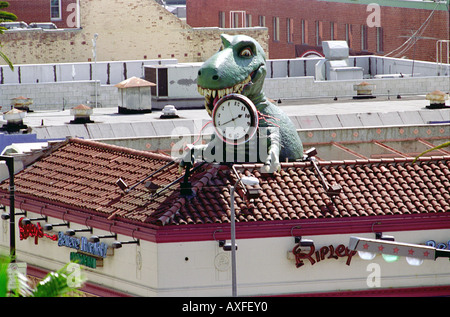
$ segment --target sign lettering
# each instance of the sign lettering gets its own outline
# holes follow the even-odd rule
[[[437,243],[433,240],[428,240],[426,243],[427,246],[430,246],[439,249],[446,249],[450,250],[450,240],[449,240],[445,243],[446,242]]]
[[[58,239],[57,235],[50,235],[46,233],[44,233],[43,229],[40,224],[41,223],[33,224],[25,224],[21,221],[25,218],[23,217],[19,219],[19,223],[18,223],[20,234],[20,240],[25,240],[29,237],[34,237],[35,242],[36,246],[38,243],[38,239],[44,237],[46,237],[54,241]]]
[[[75,252],[71,252],[70,255],[70,261],[82,265],[92,268],[97,268],[97,266],[102,266],[102,259],[100,259],[100,263],[98,263],[98,259],[94,257],[81,253]]]
[[[345,245],[341,244],[336,247],[332,245],[322,247],[316,251],[315,245],[308,246],[310,252],[303,252],[299,243],[293,249],[293,253],[295,257],[296,263],[296,267],[298,268],[304,265],[304,260],[307,259],[313,265],[318,262],[322,261],[326,259],[337,259],[341,257],[347,257],[346,265],[350,265],[352,258],[357,252],[350,250]]]
[[[74,249],[96,256],[104,258],[107,256],[107,244],[99,242],[93,243],[88,241],[86,237],[77,238],[68,236],[63,233],[65,232],[58,232],[58,246],[63,246]]]

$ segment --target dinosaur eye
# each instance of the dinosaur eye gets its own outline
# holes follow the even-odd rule
[[[253,55],[253,53],[251,49],[250,48],[246,48],[244,49],[240,52],[240,56],[245,57],[252,57]]]

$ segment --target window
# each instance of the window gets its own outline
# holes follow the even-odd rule
[[[252,27],[252,15],[248,14],[246,14],[246,23],[245,27]]]
[[[259,16],[259,25],[260,27],[264,27],[266,26],[265,17],[266,16]]]
[[[383,30],[383,28],[382,27],[378,27],[376,28],[377,34],[377,52],[380,53],[384,52]]]
[[[337,38],[337,23],[333,22],[330,22],[330,40],[336,40]]]
[[[50,0],[50,10],[51,20],[60,20],[62,19],[61,14],[61,0]]]
[[[301,23],[301,28],[302,44],[307,44],[308,40],[308,22],[304,20],[302,20]]]
[[[368,26],[366,25],[361,25],[361,50],[364,51],[368,50]]]
[[[293,43],[294,41],[293,37],[294,33],[293,34],[294,28],[294,23],[293,19],[288,18],[286,22],[287,26],[287,42],[289,43]]]
[[[273,41],[279,41],[279,17],[274,17],[273,20]]]
[[[230,28],[234,28],[245,27],[246,19],[246,12],[244,11],[230,11]]]
[[[345,24],[346,41],[350,49],[352,46],[353,42],[352,25],[348,24]]]
[[[220,28],[224,28],[226,27],[225,24],[225,12],[220,11],[219,14],[219,26]]]
[[[322,45],[323,35],[323,25],[322,21],[316,21],[316,46],[318,46]]]
[[[238,28],[239,26],[239,14],[240,16],[239,12],[232,12],[231,21],[232,19],[231,26],[233,28]]]

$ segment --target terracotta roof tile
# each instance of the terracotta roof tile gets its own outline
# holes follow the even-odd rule
[[[180,196],[180,182],[174,182],[181,178],[176,164],[168,166],[150,178],[156,189],[156,193],[146,189],[143,182],[128,192],[122,191],[116,184],[117,178],[121,178],[130,186],[141,181],[170,162],[172,158],[158,154],[133,150],[86,140],[72,139],[15,176],[17,199],[32,199],[78,209],[102,215],[106,218],[124,221],[166,225],[228,223],[230,218],[230,186],[236,182],[237,176],[229,166],[206,164],[198,167],[190,179],[193,197]],[[410,159],[371,160],[318,162],[319,169],[329,185],[340,185],[342,189],[339,194],[329,194],[317,173],[310,162],[287,163],[282,165],[282,171],[273,174],[261,173],[259,165],[247,164],[233,166],[239,175],[250,175],[260,178],[259,197],[252,199],[247,198],[245,189],[238,187],[235,197],[236,220],[240,222],[269,221],[328,218],[402,215],[424,213],[450,212],[450,157],[428,157],[413,164]],[[8,190],[8,179],[0,185],[0,189],[6,194]]]

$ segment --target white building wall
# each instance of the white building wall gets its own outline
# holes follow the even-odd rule
[[[294,246],[294,236],[283,238],[238,239],[237,268],[238,295],[245,296],[322,292],[370,289],[370,285],[379,288],[414,287],[436,285],[449,285],[450,275],[448,259],[440,258],[435,261],[425,261],[421,266],[415,267],[407,264],[405,258],[401,258],[395,263],[386,263],[380,254],[372,261],[361,260],[358,255],[353,256],[350,266],[346,265],[347,257],[335,259],[326,259],[311,265],[308,260],[304,260],[304,266],[296,268],[295,259],[290,252]],[[169,243],[159,245],[159,287],[163,296],[231,296],[231,267],[225,270],[214,263],[222,256],[231,263],[231,252],[225,252],[219,247],[217,242]],[[413,243],[424,243],[430,239],[447,242],[450,230],[436,230],[434,231],[400,232],[387,233],[395,236],[397,241]],[[314,240],[317,251],[323,246],[343,244],[347,246],[350,235],[325,235],[305,237]],[[379,285],[373,284],[371,277],[379,274]],[[358,236],[374,238],[374,234],[363,234]]]
[[[447,258],[439,258],[435,261],[426,261],[420,266],[409,266],[404,257],[393,263],[386,263],[380,254],[373,260],[369,261],[361,260],[357,254],[352,257],[350,265],[346,265],[348,256],[321,260],[313,265],[305,258],[303,266],[297,268],[295,258],[291,252],[295,244],[293,237],[246,239],[240,239],[238,230],[237,273],[238,295],[245,296],[362,290],[382,288],[389,288],[450,285],[449,262]],[[125,245],[104,259],[104,266],[95,269],[83,268],[89,282],[139,296],[231,296],[231,252],[222,251],[217,241],[162,243],[157,244],[141,240],[139,245],[133,244]],[[69,262],[70,254],[74,250],[63,246],[59,247],[57,242],[41,237],[36,245],[33,237],[19,241],[19,230],[16,230],[16,242],[18,261],[55,271],[59,269]],[[446,243],[450,237],[450,229],[445,230],[435,230],[388,232],[383,234],[395,236],[396,241],[418,244],[423,244],[429,240]],[[304,236],[305,239],[313,239],[317,252],[321,247],[332,245],[336,248],[340,244],[347,246],[351,234],[334,235]],[[9,221],[1,221],[0,251],[7,253],[9,245]],[[94,234],[99,235],[111,234],[94,228]],[[118,241],[129,241],[131,237],[119,235]],[[87,227],[71,223],[71,229],[79,229]],[[373,239],[374,234],[352,234]],[[49,218],[49,223],[60,223],[61,220]],[[38,214],[28,213],[28,217],[39,217]],[[77,237],[91,235],[84,233],[77,233]],[[106,239],[102,242],[111,243],[113,239]]]

